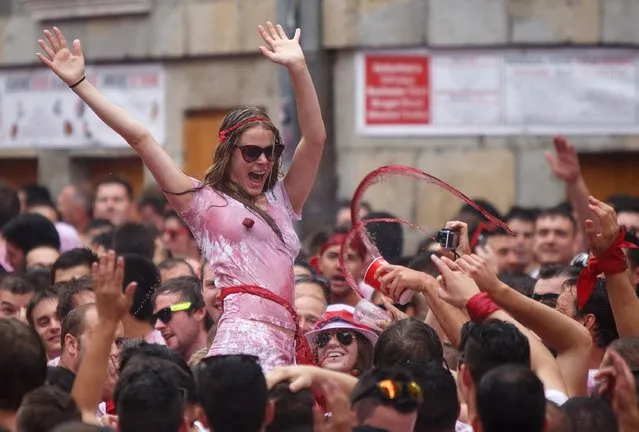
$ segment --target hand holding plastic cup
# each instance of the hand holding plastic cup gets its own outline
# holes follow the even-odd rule
[[[355,322],[366,326],[381,332],[383,329],[379,327],[377,323],[380,321],[392,321],[393,319],[391,315],[368,300],[362,299],[355,308],[353,314]]]
[[[385,265],[388,265],[388,262],[382,257],[378,257],[370,264],[365,273],[364,279],[365,283],[373,287],[377,291],[381,292],[384,294],[381,290],[381,284],[379,280],[375,276],[379,268]],[[408,303],[411,299],[413,295],[412,291],[406,289],[402,294],[399,299],[398,304],[404,305]]]

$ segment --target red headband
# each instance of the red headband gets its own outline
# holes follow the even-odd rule
[[[347,233],[335,233],[328,238],[322,245],[319,252],[319,256],[323,255],[326,250],[330,247],[335,246],[342,246],[347,237]],[[366,259],[367,251],[365,245],[356,236],[350,243],[349,247],[354,250],[357,254],[362,260]]]
[[[220,130],[219,135],[219,143],[225,140],[229,134],[241,127],[247,124],[254,122],[271,122],[268,118],[261,116],[255,116],[240,122],[224,130]]]

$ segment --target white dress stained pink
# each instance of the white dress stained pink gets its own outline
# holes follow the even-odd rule
[[[223,289],[237,287],[260,287],[290,305],[293,301],[294,283],[293,263],[300,250],[300,243],[294,228],[294,221],[300,220],[300,216],[294,212],[282,182],[278,182],[273,189],[265,194],[268,202],[268,213],[280,228],[284,242],[268,224],[238,201],[207,186],[195,192],[190,208],[180,215],[189,227],[215,275],[215,285]],[[223,313],[218,323],[215,338],[207,356],[230,354],[246,354],[258,356],[265,372],[279,366],[292,364],[294,360],[296,323],[287,308],[281,304],[259,295],[244,292],[227,295],[224,300]],[[202,183],[192,178],[194,187],[199,187]]]

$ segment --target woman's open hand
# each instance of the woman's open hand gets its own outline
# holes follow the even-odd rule
[[[73,41],[72,50],[68,47],[66,39],[60,30],[54,26],[53,33],[46,29],[43,31],[48,43],[41,39],[38,42],[44,53],[37,53],[36,55],[40,60],[44,64],[48,67],[69,86],[76,84],[84,77],[85,71],[85,62],[80,43],[77,39]]]

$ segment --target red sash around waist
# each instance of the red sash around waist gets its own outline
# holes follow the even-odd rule
[[[296,364],[316,365],[315,357],[306,338],[303,334],[299,325],[299,319],[295,310],[292,305],[272,292],[259,286],[247,285],[240,285],[231,287],[223,288],[220,295],[222,302],[228,295],[240,293],[244,293],[258,296],[265,299],[275,302],[285,308],[289,313],[296,326],[295,335],[296,349],[295,356]]]

